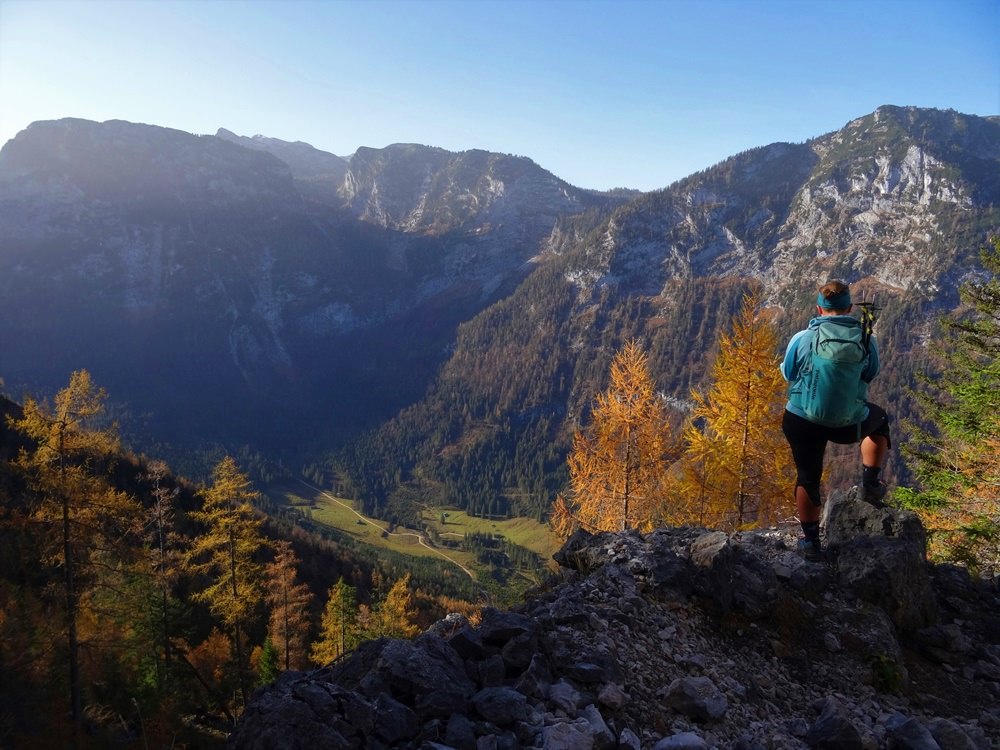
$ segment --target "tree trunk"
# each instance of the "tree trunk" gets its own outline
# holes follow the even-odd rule
[[[77,610],[70,529],[70,516],[69,501],[64,492],[62,503],[63,519],[64,575],[67,616],[67,626],[69,653],[72,735],[72,747],[78,746],[79,729],[82,718],[82,703],[79,662],[79,646],[77,628]]]
[[[240,620],[237,614],[234,624],[234,645],[236,653],[240,690],[244,708],[246,707],[248,700],[248,695],[242,650]],[[238,606],[239,598],[237,581],[235,543],[234,532],[230,530],[230,537],[229,542],[230,548],[231,577],[234,606]]]

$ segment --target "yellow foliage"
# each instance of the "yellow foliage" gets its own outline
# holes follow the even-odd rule
[[[945,446],[940,455],[940,460],[948,464],[959,473],[948,500],[932,506],[919,506],[914,508],[928,532],[928,553],[931,559],[961,562],[977,570],[990,571],[1000,570],[1000,550],[995,540],[1000,527],[1000,436],[991,435],[975,444]]]
[[[279,655],[282,669],[304,669],[307,665],[306,643],[309,631],[309,609],[313,598],[309,588],[298,580],[297,571],[299,561],[288,541],[279,541],[276,546],[276,558],[266,569],[268,584],[266,599],[271,609],[268,634]]]
[[[568,458],[570,477],[570,499],[557,498],[551,519],[552,529],[564,539],[579,525],[590,531],[616,531],[632,528],[651,529],[661,504],[661,484],[666,472],[670,455],[665,409],[648,370],[647,356],[636,341],[629,341],[615,356],[610,369],[610,384],[607,390],[598,396],[589,427],[575,435],[572,452]]]
[[[744,297],[742,309],[733,322],[731,333],[720,336],[720,350],[712,371],[713,384],[708,394],[692,393],[696,405],[684,432],[686,449],[681,462],[672,475],[671,494],[682,501],[667,517],[672,523],[687,523],[730,531],[771,524],[776,520],[794,482],[794,467],[780,428],[785,399],[785,385],[779,370],[778,343],[774,325],[759,311],[760,297],[754,293]]]
[[[411,574],[407,573],[395,582],[387,594],[385,599],[377,609],[376,614],[380,635],[395,638],[411,638],[421,631],[415,623],[417,612],[412,594],[409,587]]]
[[[359,622],[359,610],[356,600],[356,590],[341,578],[329,589],[327,600],[321,620],[320,637],[313,643],[310,654],[310,660],[320,666],[324,666],[335,660],[345,653],[354,649],[361,642],[361,628]]]
[[[240,472],[233,458],[225,457],[213,470],[213,485],[202,492],[203,509],[190,515],[204,525],[207,531],[194,539],[189,555],[192,570],[209,575],[209,584],[204,590],[195,594],[194,598],[208,603],[213,613],[229,627],[245,626],[253,616],[263,596],[263,567],[254,557],[266,543],[259,529],[260,523],[250,503],[257,495],[251,488],[249,479]]]

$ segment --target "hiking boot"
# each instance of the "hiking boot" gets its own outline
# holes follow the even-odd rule
[[[884,499],[887,493],[887,486],[884,482],[880,481],[874,485],[864,485],[862,489],[862,499],[866,502],[877,508],[885,508]]]
[[[812,539],[800,538],[797,544],[797,551],[804,559],[814,562],[822,561],[822,550],[820,541],[817,539]]]

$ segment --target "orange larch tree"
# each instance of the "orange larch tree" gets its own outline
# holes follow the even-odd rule
[[[52,406],[26,398],[21,418],[9,420],[12,426],[30,439],[32,447],[21,452],[17,461],[35,495],[29,521],[40,530],[38,537],[45,545],[43,562],[61,570],[63,610],[67,640],[70,695],[70,710],[75,742],[83,719],[83,691],[80,650],[88,635],[101,635],[103,613],[95,609],[94,591],[107,571],[117,570],[121,558],[127,557],[131,546],[125,539],[135,531],[133,521],[142,512],[136,500],[114,489],[101,473],[114,459],[120,445],[113,427],[102,425],[106,392],[94,385],[87,370],[73,372],[68,386],[57,393]],[[81,632],[86,623],[88,633]]]
[[[794,468],[780,427],[785,400],[785,385],[779,369],[777,333],[772,321],[761,311],[759,294],[751,293],[744,297],[742,308],[733,321],[731,333],[721,335],[719,353],[712,370],[713,383],[707,395],[692,393],[696,405],[684,432],[685,452],[673,475],[672,494],[684,500],[681,515],[675,521],[731,531],[773,523],[785,504],[788,488],[794,484]]]
[[[188,561],[192,572],[207,576],[208,586],[194,595],[195,599],[207,603],[210,609],[232,632],[241,694],[245,706],[249,693],[247,679],[247,652],[245,638],[263,597],[263,565],[258,559],[258,553],[267,543],[260,531],[260,523],[250,503],[257,496],[247,476],[240,471],[234,459],[227,456],[213,470],[213,484],[202,492],[203,509],[190,514],[205,527],[205,532],[196,537],[188,554]]]
[[[665,409],[648,369],[647,355],[636,341],[628,341],[611,363],[609,388],[597,398],[590,425],[575,435],[571,454],[568,458],[570,477],[569,498],[558,498],[552,512],[551,524],[555,532],[564,538],[578,526],[593,531],[616,531],[631,528],[651,528],[660,511],[662,482],[668,468],[671,452]]]
[[[297,570],[300,562],[289,541],[278,541],[276,545],[275,560],[266,567],[266,576],[269,583],[266,600],[270,608],[270,616],[268,634],[273,645],[278,651],[284,670],[306,668],[308,656],[306,646],[310,628],[309,611],[313,598],[308,586],[298,580]]]

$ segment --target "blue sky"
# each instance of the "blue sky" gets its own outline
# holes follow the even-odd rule
[[[71,116],[97,120],[122,119],[210,134],[222,126],[242,135],[265,134],[346,155],[360,147],[412,141],[454,150],[478,148],[527,156],[564,179],[581,187],[655,189],[745,149],[777,141],[801,141],[836,129],[884,104],[947,108],[978,115],[1000,115],[1000,3],[995,0],[791,0],[642,1],[518,0],[269,2],[205,1],[0,0],[0,144],[34,121]]]

